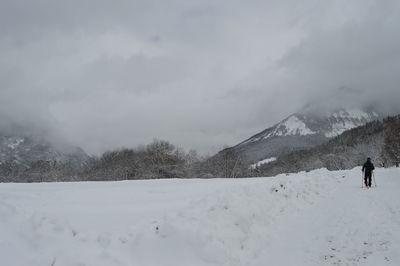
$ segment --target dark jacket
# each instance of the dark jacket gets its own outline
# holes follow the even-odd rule
[[[363,173],[365,171],[367,173],[371,173],[375,168],[371,161],[369,160],[367,160],[364,164],[362,168]]]

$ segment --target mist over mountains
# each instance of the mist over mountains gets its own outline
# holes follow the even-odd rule
[[[0,135],[0,181],[5,182],[30,182],[53,181],[72,181],[74,176],[86,166],[90,158],[81,148],[61,143],[54,144],[42,136],[28,135]]]
[[[336,161],[335,155],[320,155],[323,163],[314,163],[320,161],[315,158],[305,167],[296,168],[298,164],[297,160],[303,159],[302,154],[310,154],[310,150],[317,150],[316,154],[320,154],[319,150],[326,145],[354,128],[362,127],[366,124],[383,119],[382,115],[372,110],[348,109],[341,108],[327,115],[323,113],[317,113],[311,114],[309,110],[292,114],[283,120],[234,146],[226,149],[208,158],[201,158],[194,150],[188,153],[169,142],[156,140],[149,144],[136,148],[114,149],[99,156],[89,156],[80,148],[61,140],[57,142],[50,134],[38,135],[19,134],[11,135],[4,134],[0,136],[0,176],[2,181],[27,182],[51,181],[94,180],[109,180],[184,177],[242,177],[256,175],[267,175],[303,169],[307,170],[322,167],[332,167],[323,158],[332,158]],[[383,124],[378,124],[379,133],[368,139],[371,147],[361,149],[355,148],[348,154],[340,155],[340,158],[346,158],[346,162],[339,163],[340,167],[346,168],[357,165],[361,159],[374,153],[379,162],[387,160],[382,157],[385,130]],[[365,132],[361,130],[355,131],[355,138],[362,137],[369,128]],[[291,167],[282,167],[290,162]],[[342,145],[335,142],[338,147]]]
[[[153,139],[167,140],[186,151],[197,150],[199,154],[211,156],[226,146],[232,147],[253,135],[280,124],[270,132],[261,133],[259,140],[243,144],[233,150],[245,152],[248,164],[297,149],[318,145],[344,130],[368,122],[371,117],[335,117],[330,115],[342,109],[376,113],[381,117],[400,113],[400,77],[398,73],[400,68],[400,2],[395,0],[315,1],[296,2],[284,0],[242,2],[210,1],[123,1],[118,3],[91,1],[56,2],[49,0],[22,3],[12,0],[3,0],[0,11],[0,99],[0,135],[9,137],[39,136],[66,154],[68,147],[79,147],[88,154],[99,158],[106,152],[136,147],[151,143]]]
[[[0,12],[0,100],[0,130],[12,123],[50,131],[56,136],[84,149],[87,153],[100,155],[105,151],[125,146],[132,147],[151,142],[152,138],[167,139],[186,149],[195,149],[204,154],[216,152],[225,144],[230,146],[302,109],[306,105],[320,106],[318,112],[329,112],[337,108],[373,108],[377,112],[399,114],[400,57],[399,48],[400,5],[398,1],[334,1],[329,3],[312,1],[297,3],[290,1],[259,1],[248,3],[237,1],[228,4],[224,1],[173,1],[167,4],[160,2],[123,1],[117,4],[106,2],[72,0],[65,3],[43,0],[22,5],[18,1],[4,0]]]
[[[343,265],[400,266],[400,121],[400,0],[258,0],[254,1],[216,0],[0,0],[0,266],[33,266],[230,265],[293,265],[300,266]]]
[[[194,151],[187,152],[167,141],[156,140],[149,144],[134,148],[114,149],[104,153],[100,156],[89,156],[80,148],[44,133],[40,136],[40,131],[36,131],[36,135],[27,133],[26,128],[19,129],[21,133],[12,135],[3,133],[0,137],[0,180],[18,182],[98,180],[112,180],[185,177],[242,177],[258,175],[274,175],[279,173],[327,167],[329,169],[346,169],[356,166],[367,156],[372,156],[380,163],[394,164],[395,159],[383,155],[387,149],[383,144],[393,138],[385,136],[389,122],[379,122],[384,116],[373,110],[349,109],[340,108],[328,114],[323,112],[311,113],[309,106],[232,147],[225,149],[210,157],[203,158]],[[350,149],[342,147],[347,145],[356,146]],[[350,133],[351,141],[346,138]],[[345,145],[342,139],[346,139]]]

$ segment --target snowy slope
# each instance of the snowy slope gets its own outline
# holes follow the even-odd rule
[[[341,109],[331,113],[328,115],[314,115],[298,113],[291,115],[282,121],[267,129],[255,135],[238,145],[239,146],[275,137],[290,136],[303,136],[319,134],[329,138],[339,135],[345,131],[365,124],[368,122],[378,119],[379,115],[372,111],[368,112],[357,109]]]
[[[16,184],[0,184],[0,254],[2,265],[12,266],[73,265],[111,266],[116,265],[268,265],[295,265],[299,266],[328,265],[400,265],[400,189],[399,169],[377,169],[376,177],[379,187],[367,190],[361,188],[360,167],[349,171],[329,172],[323,169],[312,172],[258,179],[166,180],[115,182]]]
[[[28,167],[31,163],[39,161],[55,161],[62,162],[72,160],[83,163],[88,159],[88,155],[80,148],[69,146],[65,146],[62,148],[58,147],[42,138],[38,137],[19,135],[8,136],[0,134],[0,165],[5,162],[12,162],[19,165]]]
[[[249,165],[268,158],[281,156],[281,155],[295,150],[308,149],[321,144],[327,141],[331,138],[339,135],[345,131],[353,128],[361,126],[369,122],[381,118],[378,114],[372,111],[364,111],[356,109],[339,109],[328,114],[317,114],[308,112],[301,112],[291,115],[277,124],[258,133],[233,147],[232,149],[243,155]]]
[[[254,169],[261,166],[262,165],[267,164],[271,162],[276,161],[276,158],[274,157],[270,157],[272,158],[268,158],[260,161],[251,165],[250,166],[251,169]]]

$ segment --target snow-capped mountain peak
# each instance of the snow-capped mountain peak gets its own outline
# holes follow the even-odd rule
[[[326,115],[322,116],[298,113],[291,115],[285,119],[271,127],[255,135],[239,145],[241,145],[276,137],[293,136],[322,135],[327,138],[335,137],[347,130],[363,125],[368,122],[378,119],[379,115],[374,112],[363,111],[359,109],[341,109]]]
[[[306,135],[315,134],[316,132],[307,127],[306,123],[299,117],[296,115],[292,115],[287,118],[275,126],[273,132],[269,133],[266,137],[266,138],[276,136],[280,136],[299,135]]]
[[[233,147],[235,149],[245,155],[249,163],[255,163],[271,157],[277,157],[284,153],[299,149],[311,148],[324,142],[333,137],[337,136],[350,129],[361,126],[371,121],[379,119],[379,115],[372,111],[366,111],[354,108],[355,109],[341,109],[325,114],[313,112],[301,112],[293,114],[284,119],[273,126],[266,129]]]
[[[299,135],[297,136],[302,136],[316,134],[316,132],[310,129],[305,122],[303,118],[299,114],[295,114],[288,117],[280,122],[258,134],[254,136],[239,145],[243,145],[248,143],[255,142],[275,137],[292,136]]]
[[[379,115],[375,112],[367,112],[356,109],[351,109],[349,110],[340,110],[333,113],[328,117],[327,117],[330,122],[330,130],[326,130],[324,133],[325,136],[329,138],[334,137],[339,135],[345,131],[362,125],[374,120],[379,119]]]

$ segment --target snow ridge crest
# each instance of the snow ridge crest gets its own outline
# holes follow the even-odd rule
[[[264,140],[275,137],[293,136],[322,135],[327,138],[331,138],[340,135],[345,131],[365,124],[374,120],[378,120],[380,116],[375,111],[364,111],[360,109],[339,109],[327,115],[320,116],[311,114],[296,113],[291,115],[285,119],[271,127],[255,135],[241,144],[241,145]]]

